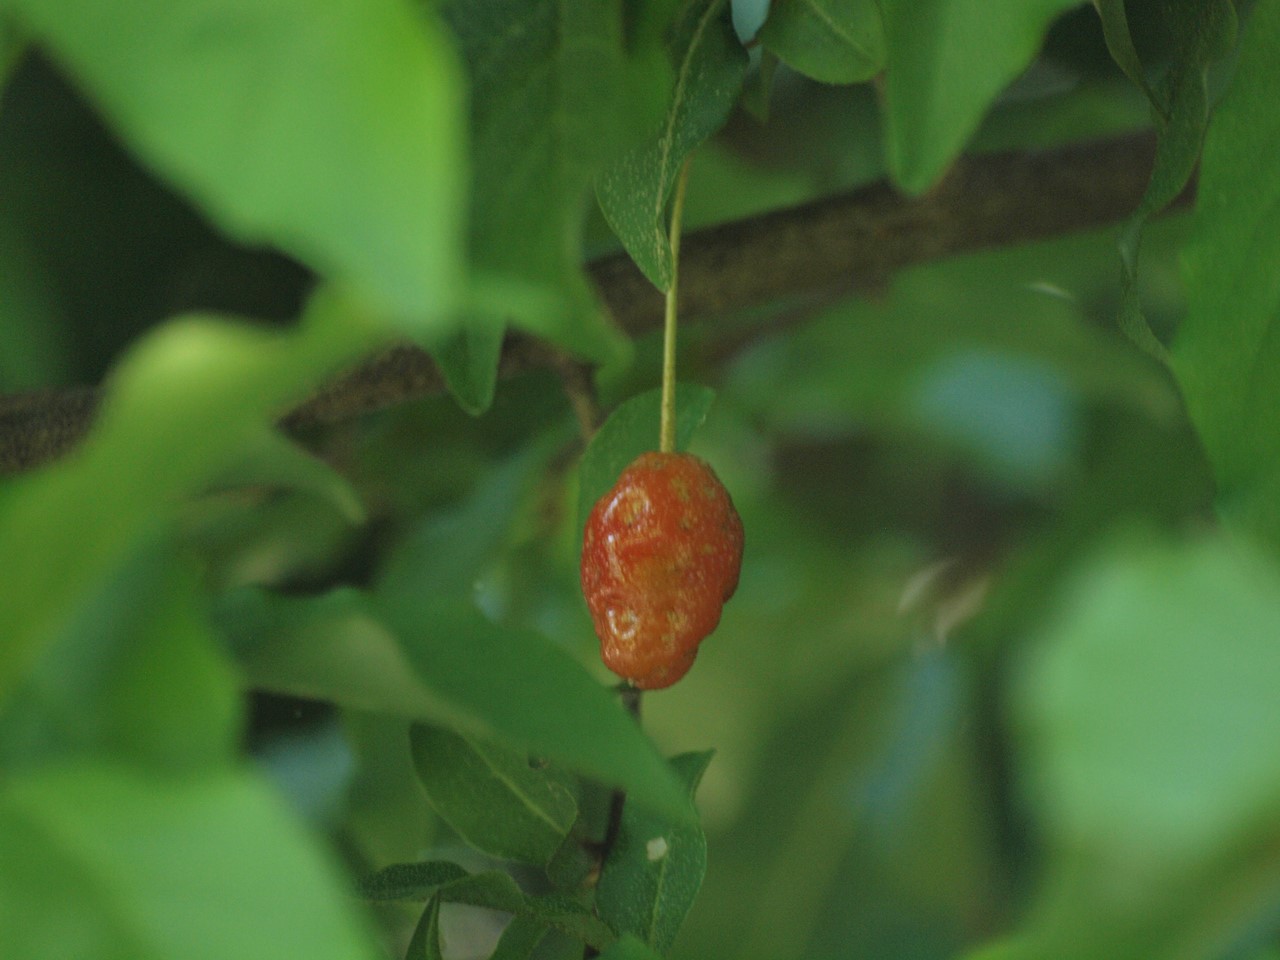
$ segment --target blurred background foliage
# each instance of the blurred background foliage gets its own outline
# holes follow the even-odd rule
[[[739,505],[748,539],[740,589],[688,678],[644,702],[644,728],[664,756],[715,748],[697,796],[708,848],[706,879],[671,956],[760,958],[1163,957],[1263,960],[1274,955],[1280,918],[1279,597],[1267,508],[1249,505],[1233,540],[1215,518],[1215,467],[1170,370],[1117,330],[1125,293],[1115,228],[937,262],[900,272],[875,294],[797,313],[788,303],[690,322],[681,330],[681,378],[716,391],[690,448],[712,462]],[[77,579],[48,643],[0,707],[0,821],[1,931],[24,931],[16,956],[367,956],[368,932],[399,957],[422,908],[379,903],[370,922],[342,900],[344,878],[415,859],[451,859],[474,871],[501,864],[471,849],[426,803],[409,755],[409,712],[517,741],[521,713],[547,708],[512,675],[511,713],[433,684],[410,646],[406,669],[383,628],[398,615],[435,622],[483,668],[490,628],[544,640],[607,686],[578,582],[578,463],[584,443],[564,381],[550,369],[503,378],[478,417],[443,395],[282,437],[238,426],[200,472],[162,483],[170,451],[149,416],[174,394],[152,394],[140,420],[119,426],[115,453],[76,460],[75,498],[140,491],[117,533],[35,499],[46,473],[8,480],[0,504],[63,524],[62,540],[115,557]],[[319,282],[316,264],[273,237],[233,229],[137,151],[40,43],[11,66],[0,108],[0,388],[7,392],[101,382],[145,333],[175,314],[235,314],[286,337],[323,336],[324,322],[295,323]],[[742,103],[693,162],[686,222],[689,230],[825,196],[889,176],[883,89],[820,84],[755,49]],[[966,150],[1034,150],[1151,127],[1149,102],[1113,61],[1095,9],[1059,3],[1037,57],[987,108]],[[102,881],[56,861],[76,843],[102,871],[158,883],[165,857],[193,857],[235,894],[245,944],[217,933],[206,952],[181,953],[216,917],[184,910],[143,924],[157,935],[143,953],[62,907]],[[1196,226],[1185,210],[1148,224],[1133,293],[1156,341],[1173,345],[1189,305],[1179,264]],[[471,237],[476,270],[499,269],[547,236],[580,233],[586,258],[621,249],[599,208],[579,205],[590,174],[561,159],[549,232],[505,247],[490,236]],[[659,384],[659,333],[621,350],[594,314],[558,340],[593,357],[601,412]],[[484,406],[502,329],[480,295],[442,308],[468,320],[428,332],[426,346],[467,353],[451,380],[470,406]],[[439,917],[451,958],[487,956],[506,915],[447,903]],[[242,751],[266,780],[228,772],[206,788],[98,771],[105,757],[158,775],[229,764]],[[1143,62],[1172,45],[1158,30],[1166,3],[1129,4]],[[583,738],[559,758],[605,781],[616,758]],[[5,546],[31,544],[41,575],[61,569],[47,538],[12,521]],[[492,42],[497,28],[446,4],[463,48]],[[374,341],[356,337],[298,369],[304,385]],[[25,555],[3,557],[13,611],[46,586],[15,575]],[[515,279],[536,286],[565,268],[563,246]],[[520,220],[491,197],[478,230],[520,230]],[[538,294],[503,286],[504,310],[546,313]],[[571,319],[594,311],[581,276],[562,295]],[[581,945],[552,934],[537,956],[581,956]],[[242,416],[251,425],[295,395],[283,389]],[[739,3],[732,12],[748,37],[766,5]],[[650,783],[636,752],[613,781]],[[1254,390],[1252,419],[1274,422],[1266,386]],[[507,169],[479,154],[478,191]],[[1280,190],[1273,143],[1261,194]],[[327,841],[333,873],[297,822]],[[399,612],[371,614],[348,589]],[[455,613],[454,602],[481,610],[486,627]],[[244,835],[225,848],[227,816]],[[1274,223],[1255,242],[1276,250]],[[163,388],[183,392],[181,369]]]

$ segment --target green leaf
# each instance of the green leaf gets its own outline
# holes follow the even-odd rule
[[[1273,566],[1242,543],[1219,539],[1174,545],[1122,544],[1097,557],[1068,584],[1026,662],[1015,693],[1028,781],[1052,859],[1033,929],[1034,942],[1046,946],[1068,942],[1083,956],[1131,957],[1220,956],[1273,897],[1280,878],[1280,831],[1270,813],[1280,802],[1280,759],[1271,748],[1272,733],[1280,723],[1280,645],[1280,577]]]
[[[687,0],[679,12],[670,46],[676,70],[675,85],[665,114],[653,133],[606,168],[596,180],[596,192],[603,214],[638,266],[661,291],[671,284],[672,260],[666,212],[669,199],[686,157],[724,124],[741,91],[749,60],[733,29],[727,0]]]
[[[632,933],[663,955],[668,952],[699,890],[706,868],[706,840],[700,827],[677,825],[629,805],[624,810],[618,836],[603,868],[597,891],[597,908],[602,918],[620,933]],[[712,751],[679,755],[670,762],[688,788],[691,799],[711,759]]]
[[[241,703],[238,680],[213,642],[195,575],[168,548],[151,545],[132,558],[91,597],[16,690],[0,714],[0,766],[10,771],[69,755],[102,754],[165,771],[189,771],[232,762],[240,735]]]
[[[442,886],[437,895],[442,902],[458,903],[507,912],[532,919],[546,927],[554,927],[597,949],[603,949],[616,940],[614,933],[583,904],[563,896],[527,896],[516,884],[509,874],[498,871],[487,871],[470,875]]]
[[[1103,30],[1104,39],[1112,58],[1133,83],[1141,89],[1153,106],[1158,104],[1156,93],[1148,82],[1145,71],[1131,35],[1126,8],[1126,0],[1093,0],[1093,4],[1098,13]]]
[[[833,84],[850,84],[870,80],[883,68],[885,57],[885,38],[879,10],[873,0],[774,0],[759,38],[766,48],[795,70],[821,82]]]
[[[432,352],[450,391],[464,410],[473,415],[479,415],[491,407],[496,387],[498,367],[505,335],[505,324],[496,318],[474,315],[463,322],[461,329]]]
[[[274,243],[329,278],[351,286],[378,311],[395,317],[407,332],[429,340],[443,332],[457,297],[461,270],[463,188],[461,91],[452,54],[427,9],[415,12],[398,0],[192,0],[179,4],[149,0],[107,6],[90,0],[10,0],[15,14],[72,74],[140,157],[197,202],[224,230],[248,244]]]
[[[412,936],[405,955],[405,960],[444,960],[441,942],[439,914],[441,902],[439,896],[433,896],[427,903]]]
[[[549,928],[548,925],[532,917],[514,916],[503,932],[489,960],[526,960],[533,952],[546,935]]]
[[[1078,4],[1078,0],[881,0],[888,64],[884,93],[888,164],[894,180],[909,193],[921,193],[935,183],[961,151],[995,98],[1034,58],[1051,23],[1060,14]]]
[[[440,727],[416,723],[410,733],[411,748],[419,779],[433,808],[468,844],[492,856],[543,866],[553,857],[567,836],[577,814],[573,780],[547,764],[535,769],[526,755],[469,738]]]
[[[6,778],[0,789],[0,924],[7,954],[29,960],[275,960],[284,952],[319,960],[353,960],[376,955],[338,876],[273,795],[257,780],[236,772],[176,779],[147,776],[116,766],[88,763]]]
[[[1188,310],[1172,349],[1173,369],[1182,388],[1188,410],[1214,469],[1224,514],[1268,539],[1274,547],[1280,542],[1280,390],[1280,286],[1274,264],[1280,261],[1280,155],[1274,147],[1280,140],[1280,121],[1270,92],[1280,88],[1280,58],[1275,57],[1274,38],[1280,34],[1280,1],[1264,0],[1255,7],[1244,34],[1233,81],[1216,110],[1205,139],[1193,229],[1184,257]]]
[[[360,524],[366,519],[364,504],[350,482],[325,461],[310,453],[275,429],[264,425],[256,436],[246,441],[244,452],[235,464],[212,479],[209,487],[213,490],[251,486],[258,486],[307,492],[332,505],[351,524]]]
[[[596,167],[617,149],[627,110],[622,22],[616,0],[568,0],[558,3],[529,3],[524,0],[455,0],[444,5],[444,15],[453,29],[470,70],[473,173],[471,236],[472,260],[478,270],[552,292],[561,303],[555,312],[514,295],[503,304],[502,318],[583,356],[600,360],[617,358],[625,343],[604,316],[581,268],[582,199]],[[462,382],[458,369],[468,367],[476,385],[485,381],[476,374],[482,362],[496,364],[496,354],[472,347],[465,365],[449,358],[454,382]],[[462,390],[463,397],[473,402],[483,398],[484,390]],[[493,330],[485,326],[485,342],[491,349]]]
[[[454,863],[447,861],[425,861],[390,865],[360,880],[357,886],[357,893],[361,898],[372,901],[403,900],[425,900],[430,898],[440,886],[460,879],[468,875],[466,870]]]
[[[567,768],[624,788],[636,802],[681,822],[690,823],[695,815],[678,783],[651,743],[607,691],[599,686],[571,657],[539,634],[498,627],[465,602],[424,598],[418,609],[383,610],[358,590],[344,589],[313,599],[273,597],[262,591],[240,590],[222,602],[219,619],[239,649],[243,667],[251,682],[265,689],[441,724],[561,763]]]
[[[1137,81],[1150,98],[1158,136],[1157,153],[1148,187],[1134,214],[1124,226],[1119,241],[1123,271],[1121,328],[1137,345],[1163,360],[1167,353],[1151,332],[1142,312],[1136,286],[1141,233],[1148,218],[1174,200],[1188,183],[1198,161],[1209,113],[1207,69],[1230,51],[1236,37],[1236,14],[1230,0],[1213,0],[1191,6],[1191,13],[1169,18],[1169,26],[1173,33],[1173,61],[1156,89],[1149,87],[1141,73]],[[1110,2],[1101,11],[1113,55],[1118,47],[1127,60],[1133,50],[1122,3],[1118,12]]]
[[[0,647],[0,701],[43,646],[51,641],[75,611],[81,599],[113,571],[139,541],[165,525],[180,497],[193,492],[230,465],[276,412],[301,399],[333,367],[362,353],[370,342],[360,319],[335,298],[319,297],[312,304],[299,332],[283,335],[207,317],[188,317],[165,324],[140,342],[113,373],[96,427],[73,457],[11,483],[0,506],[0,555],[24,558],[12,567],[5,591],[0,591],[0,622],[5,624],[7,642]]]
[[[619,405],[595,434],[584,453],[579,470],[578,529],[582,529],[595,502],[614,485],[623,469],[642,453],[656,449],[660,422],[661,390],[657,389],[636,396]],[[676,450],[684,450],[707,415],[715,396],[710,388],[688,383],[679,383],[676,394]]]
[[[662,954],[649,947],[642,941],[628,933],[623,935],[614,945],[600,955],[600,960],[661,960]]]

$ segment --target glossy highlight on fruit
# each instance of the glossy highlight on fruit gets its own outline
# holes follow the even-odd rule
[[[728,493],[707,462],[691,454],[650,452],[641,455],[623,471],[613,488],[595,504],[586,523],[581,564],[582,587],[601,645],[602,660],[612,671],[642,689],[659,689],[677,682],[693,665],[700,642],[718,626],[723,604],[733,595],[738,583],[743,547],[743,526]]]

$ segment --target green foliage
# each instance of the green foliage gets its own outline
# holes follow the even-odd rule
[[[768,958],[1264,960],[1280,945],[1280,766],[1275,757],[1280,618],[1280,364],[1271,330],[1279,313],[1280,2],[780,0],[752,5],[721,0],[191,0],[0,0],[0,390],[43,390],[103,378],[91,431],[69,456],[0,481],[0,954],[40,960],[440,957]],[[587,259],[622,249],[657,288],[672,284],[668,204],[681,167],[693,156],[686,223],[769,215],[780,245],[808,242],[782,209],[885,178],[911,194],[929,191],[962,155],[1076,144],[1152,127],[1157,159],[1135,214],[1105,230],[937,260],[930,252],[862,296],[790,286],[748,310],[682,318],[676,444],[711,459],[743,516],[749,546],[738,591],[687,679],[640,702],[601,666],[579,579],[582,522],[593,504],[659,435],[658,333],[622,338],[591,285]],[[410,338],[432,353],[453,396],[427,396],[338,422],[277,421],[345,367]],[[38,451],[71,426],[54,416],[22,428],[30,398],[0,396],[0,433]],[[415,396],[430,379],[392,352],[380,368]],[[954,199],[944,187],[918,207],[945,236]],[[705,245],[682,276],[713,303]],[[1195,213],[1157,216],[1195,179]],[[363,410],[387,397],[362,373]]]
[[[730,24],[728,0],[685,0],[673,27],[669,50],[676,74],[671,98],[655,131],[602,171],[597,181],[597,193],[603,213],[620,240],[650,281],[662,291],[670,286],[673,273],[672,257],[666,213],[669,200],[685,160],[704,141],[723,125],[739,94],[746,73],[747,57]]]
[[[867,0],[779,0],[771,5],[768,18],[758,36],[765,47],[794,69],[823,83],[856,83],[870,80],[884,67],[885,43],[879,8]]]

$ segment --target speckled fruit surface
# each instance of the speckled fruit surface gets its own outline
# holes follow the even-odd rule
[[[586,523],[581,564],[582,589],[601,644],[602,660],[612,671],[642,689],[659,689],[677,682],[692,667],[700,642],[718,626],[723,604],[733,595],[738,583],[744,543],[742,523],[727,491],[707,462],[691,454],[650,452],[641,455],[622,472],[613,488],[595,504]]]

